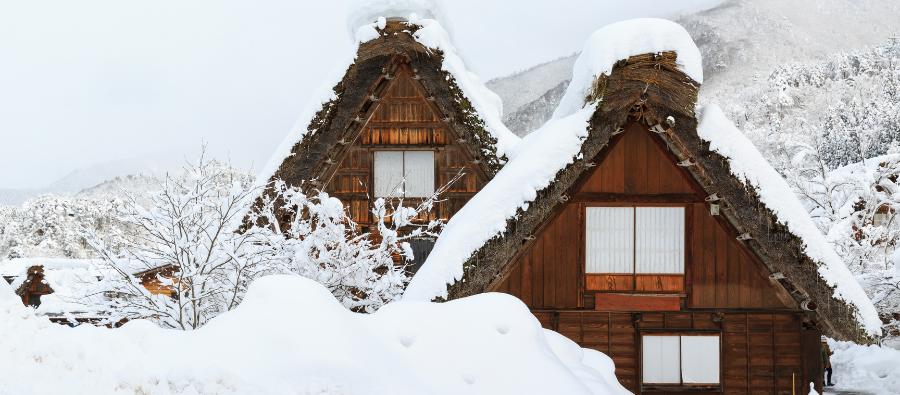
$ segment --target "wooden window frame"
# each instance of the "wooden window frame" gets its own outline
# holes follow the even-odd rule
[[[371,164],[370,178],[368,188],[368,194],[375,199],[382,198],[396,202],[401,200],[424,201],[429,197],[411,197],[403,196],[393,197],[377,196],[375,192],[375,175],[377,170],[375,164],[375,156],[377,151],[399,151],[403,152],[412,151],[427,151],[432,152],[433,158],[433,178],[432,193],[438,190],[440,180],[439,151],[443,151],[443,146],[439,150],[433,146],[411,145],[391,145],[380,148],[374,148],[366,147],[369,153],[369,161]],[[405,153],[403,157],[404,168],[405,170]]]
[[[636,329],[636,337],[637,335],[635,353],[636,361],[640,361],[636,365],[639,393],[648,392],[675,392],[685,391],[719,393],[724,391],[723,337],[724,331],[720,329],[716,330],[674,330],[652,329]],[[717,336],[719,341],[719,384],[684,384],[657,384],[653,383],[645,384],[643,380],[643,336],[678,336],[679,338],[683,336]],[[679,355],[679,362],[681,359],[681,355]],[[679,380],[684,380],[681,376]]]
[[[691,211],[692,204],[679,202],[671,203],[625,202],[586,202],[581,205],[581,217],[586,219],[581,224],[582,241],[581,246],[582,252],[582,273],[584,277],[583,286],[586,293],[613,293],[643,295],[650,294],[673,294],[686,295],[687,279],[692,258],[691,247],[691,225],[692,215]],[[683,270],[681,274],[643,274],[644,277],[681,277],[680,286],[678,290],[638,290],[638,280],[639,274],[633,272],[629,274],[619,273],[587,273],[586,268],[587,253],[586,249],[587,221],[586,210],[591,207],[680,207],[684,208],[684,259]],[[590,286],[592,282],[595,283],[604,277],[609,278],[630,277],[630,287],[623,289],[602,290]]]

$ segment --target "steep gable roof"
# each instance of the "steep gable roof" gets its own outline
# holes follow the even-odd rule
[[[685,165],[681,171],[693,181],[694,193],[702,198],[716,194],[727,205],[720,218],[735,235],[747,234],[751,238],[742,242],[771,273],[781,272],[786,278],[773,285],[784,295],[790,295],[795,305],[807,300],[817,303],[816,313],[830,335],[845,339],[863,339],[880,333],[880,322],[872,304],[819,232],[786,183],[714,105],[701,110],[699,123],[693,111],[700,83],[685,73],[696,68],[694,64],[678,64],[683,52],[693,59],[696,48],[680,26],[662,20],[642,20],[598,32],[612,36],[591,40],[576,65],[574,82],[581,79],[578,86],[571,86],[552,120],[522,141],[514,150],[506,167],[451,220],[425,264],[411,282],[403,298],[413,300],[428,300],[438,297],[453,299],[494,289],[513,268],[514,257],[527,246],[538,228],[567,205],[572,192],[585,182],[595,165],[593,161],[604,154],[628,122],[640,122],[656,131],[654,141]],[[651,42],[654,52],[644,54],[645,47],[636,46],[638,52],[612,51],[623,58],[609,61],[607,56],[596,56],[592,47],[620,39],[613,31],[658,32],[661,28],[674,44]],[[614,63],[607,75],[605,63],[593,68],[584,63],[599,58]]]
[[[304,186],[308,190],[328,182],[354,142],[361,137],[365,129],[392,105],[404,100],[417,100],[425,103],[433,116],[435,126],[441,127],[483,181],[490,180],[506,161],[506,156],[519,139],[500,122],[499,98],[488,90],[471,74],[453,51],[446,33],[436,20],[421,20],[413,22],[386,21],[382,26],[375,23],[363,26],[357,35],[360,40],[355,56],[340,80],[332,86],[326,100],[315,98],[290,134],[259,176],[257,186],[264,186],[277,177],[294,186],[309,180]],[[395,98],[397,89],[413,90],[405,93],[408,98]]]

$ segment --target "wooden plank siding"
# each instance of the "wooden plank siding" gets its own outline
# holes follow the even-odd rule
[[[450,219],[477,192],[483,187],[484,183],[470,167],[458,143],[452,140],[440,121],[444,116],[436,112],[413,82],[407,69],[401,67],[395,76],[397,80],[381,100],[381,104],[363,130],[350,147],[349,151],[325,185],[324,191],[342,200],[352,220],[362,226],[370,226],[373,220],[370,213],[372,199],[374,195],[373,180],[374,152],[384,150],[429,150],[435,152],[435,189],[448,184],[457,174],[462,173],[462,178],[451,185],[431,212],[421,214],[418,220]],[[407,204],[413,204],[421,199],[407,198]]]
[[[695,392],[683,388],[670,392],[681,394],[720,392],[730,394],[790,394],[793,384],[802,389],[810,373],[800,355],[812,346],[801,342],[803,332],[800,315],[780,301],[761,266],[723,221],[710,215],[708,206],[676,165],[676,160],[651,140],[657,137],[640,125],[633,125],[607,153],[599,154],[603,159],[578,188],[570,191],[571,201],[538,232],[517,257],[512,269],[497,290],[520,298],[531,310],[545,328],[555,330],[582,346],[605,353],[613,359],[620,383],[634,393],[669,393],[653,386],[642,388],[640,378],[640,334],[645,333],[690,333],[696,331],[719,334],[721,338],[721,389]],[[685,206],[685,270],[683,275],[585,274],[585,209],[592,206],[659,206]],[[594,310],[595,295],[607,305],[618,297],[641,303],[637,308],[627,311],[623,308]],[[668,299],[681,299],[678,308],[670,303],[663,307],[676,311],[652,311],[654,303],[642,302],[654,296],[633,297],[642,293],[646,295],[665,294]]]
[[[635,323],[633,313],[587,311],[583,310],[535,310],[534,314],[544,328],[555,330],[581,346],[601,352],[611,357],[616,365],[616,375],[623,386],[637,394],[640,381],[640,369],[637,357],[640,353],[640,334],[669,333],[691,333],[695,331],[718,334],[722,339],[722,362],[720,374],[723,392],[727,394],[790,394],[794,384],[799,389],[805,383],[803,353],[810,345],[801,345],[801,322],[795,313],[774,313],[736,312],[724,313],[720,321],[711,312],[643,312]],[[680,390],[676,392],[654,391],[655,394],[675,393],[682,394],[693,392]]]

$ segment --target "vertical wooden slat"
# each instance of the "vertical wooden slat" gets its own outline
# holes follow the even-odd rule
[[[625,143],[624,160],[624,165],[617,173],[623,176],[624,180],[624,193],[629,193],[633,194],[638,193],[638,178],[636,175],[639,164],[638,163],[637,140],[639,131],[629,127],[624,133],[623,143]]]
[[[512,272],[506,281],[509,283],[509,294],[517,297],[521,299],[521,293],[522,271],[522,267],[516,267]]]
[[[533,281],[532,293],[533,292],[534,307],[542,307],[546,306],[544,295],[544,286],[545,280],[543,258],[543,251],[544,245],[543,238],[539,238],[534,245],[534,247],[530,254],[533,258],[533,273],[532,277]]]
[[[727,306],[727,271],[728,273],[727,261],[728,253],[727,255],[728,246],[731,242],[730,238],[720,226],[716,226],[716,286],[716,307],[721,308]]]
[[[569,227],[568,217],[564,211],[556,220],[555,229],[555,253],[554,272],[556,284],[555,285],[555,300],[554,307],[560,308],[566,307],[567,297],[567,257],[567,239]]]
[[[635,138],[633,142],[635,146],[634,169],[633,177],[636,182],[635,189],[635,193],[641,193],[645,194],[650,192],[648,184],[648,171],[649,173],[648,158],[650,146],[649,136],[639,129],[643,128],[639,124],[635,123],[631,128]]]
[[[577,284],[578,290],[578,294],[577,307],[584,308],[585,279],[585,216],[585,203],[578,204],[578,217],[579,221],[578,230],[578,257],[577,261],[579,269],[578,274],[578,280]]]
[[[532,285],[534,280],[533,278],[533,273],[532,254],[528,253],[522,259],[521,265],[522,265],[522,299],[524,303],[530,307],[535,305],[533,299]]]
[[[648,169],[647,192],[653,194],[661,193],[660,182],[660,178],[662,174],[661,167],[663,165],[669,165],[662,157],[663,153],[650,141],[646,141],[646,145],[648,150]],[[649,138],[655,138],[655,136],[646,136]]]
[[[567,272],[566,279],[567,298],[566,307],[576,308],[579,307],[579,281],[580,277],[578,273],[580,269],[578,240],[580,240],[580,226],[578,205],[570,204],[567,208],[567,227],[564,235],[567,247],[565,267]]]
[[[729,241],[727,249],[727,264],[728,268],[727,283],[728,295],[726,308],[736,308],[740,307],[740,275],[741,271],[739,266],[740,262],[739,253],[735,244]]]
[[[555,307],[556,303],[556,285],[555,264],[554,260],[555,254],[555,227],[553,223],[541,238],[543,241],[544,285],[544,305],[548,307]]]
[[[611,156],[613,161],[611,163],[613,183],[610,192],[619,193],[624,193],[625,191],[625,167],[625,150],[627,146],[627,140],[623,138],[622,144],[618,144]]]

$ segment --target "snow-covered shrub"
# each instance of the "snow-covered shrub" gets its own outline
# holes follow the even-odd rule
[[[414,221],[420,214],[431,210],[443,188],[413,207],[404,206],[404,199],[376,199],[372,208],[372,216],[377,227],[373,232],[361,231],[348,215],[341,201],[321,191],[312,196],[307,196],[296,187],[287,187],[283,181],[277,180],[274,184],[274,194],[263,197],[262,203],[253,215],[264,218],[268,228],[285,236],[278,248],[282,251],[283,265],[288,271],[314,280],[326,286],[345,307],[355,311],[373,312],[386,303],[399,300],[409,279],[406,267],[395,262],[395,256],[402,262],[414,258],[408,239],[424,236],[437,236],[443,224],[439,219],[424,223]],[[276,213],[291,212],[288,221]]]

